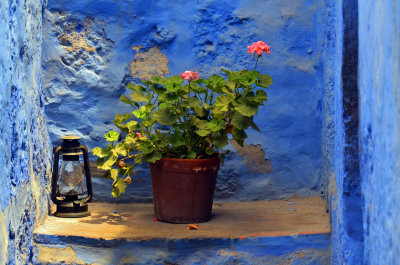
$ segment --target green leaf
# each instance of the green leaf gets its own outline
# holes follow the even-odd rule
[[[154,147],[153,146],[150,142],[144,141],[146,142],[140,142],[139,145],[140,152],[141,150],[143,154],[148,154],[153,152],[154,151]]]
[[[226,85],[226,82],[224,78],[220,76],[216,75],[214,75],[209,78],[210,82],[216,86],[222,87]]]
[[[212,119],[208,124],[208,128],[212,131],[215,132],[221,130],[223,128],[225,128],[225,121],[223,120]]]
[[[175,123],[176,123],[176,115],[167,109],[159,109],[153,113],[153,118],[163,125],[171,125]]]
[[[165,85],[166,79],[164,77],[156,76],[152,76],[151,78],[156,84]]]
[[[123,95],[121,95],[119,99],[124,103],[128,104],[132,104],[132,101],[127,96]]]
[[[127,185],[123,180],[122,178],[121,178],[117,180],[113,185],[112,195],[117,198],[120,198],[121,193],[125,193],[125,192]]]
[[[127,150],[124,144],[123,143],[119,143],[111,150],[115,156],[122,155],[122,156],[126,156],[127,154]]]
[[[145,89],[143,86],[130,83],[127,86],[127,88],[132,90],[142,92],[146,91],[146,87]]]
[[[220,112],[228,111],[229,105],[234,99],[234,98],[233,94],[227,94],[225,95],[220,95],[216,98],[214,106],[213,111]]]
[[[224,134],[218,135],[213,137],[212,140],[212,144],[218,148],[221,148],[227,145],[228,143],[228,138],[226,133]]]
[[[172,135],[171,135],[169,140],[171,144],[173,147],[177,147],[184,146],[185,144],[185,139],[181,134],[177,133],[176,133]]]
[[[197,106],[200,106],[200,101],[195,97],[190,97],[186,98],[186,99],[182,101],[182,106],[189,108],[193,108]]]
[[[125,138],[125,144],[132,145],[132,144],[136,144],[137,140],[137,138],[132,134],[128,134]]]
[[[250,126],[252,122],[252,118],[251,117],[247,117],[242,115],[238,112],[236,110],[232,116],[232,124],[233,124],[235,128],[240,129],[246,129]]]
[[[206,130],[200,129],[201,130],[197,130],[196,133],[201,136],[204,137],[211,133],[211,131],[210,130]]]
[[[118,177],[118,170],[116,169],[112,169],[106,172],[110,173],[109,174],[110,179],[113,179],[115,181]]]
[[[143,159],[148,162],[154,163],[162,158],[162,154],[155,151],[156,152],[153,152],[149,154],[144,155]]]
[[[234,127],[233,130],[232,135],[233,137],[239,145],[243,147],[244,140],[247,138],[247,135],[244,130],[241,130]]]
[[[264,75],[260,75],[258,79],[259,81],[257,85],[262,86],[268,88],[271,84],[272,86],[273,82],[272,77],[266,74],[262,74]]]
[[[161,133],[157,130],[155,130],[156,135],[152,135],[154,136],[153,143],[154,145],[160,148],[164,148],[168,147],[170,143],[168,134],[166,133]]]
[[[267,99],[267,94],[264,90],[260,89],[256,91],[256,98],[257,102],[261,105],[263,105],[264,101],[268,100]]]
[[[174,103],[179,101],[179,96],[175,94],[171,93],[164,93],[159,95],[159,101],[161,102]]]
[[[242,97],[238,100],[234,102],[233,101],[233,105],[236,111],[237,111],[244,116],[250,117],[255,115],[257,113],[258,109],[258,105],[250,101],[247,101],[245,97]]]
[[[94,156],[99,156],[97,157],[102,158],[108,155],[109,153],[109,151],[105,149],[98,147],[96,147],[92,149],[92,152]]]
[[[165,80],[165,88],[169,91],[174,93],[178,91],[182,88],[182,84],[183,80],[181,77],[177,76],[171,76]]]
[[[105,170],[110,170],[114,164],[117,160],[117,159],[114,155],[110,154],[106,157],[106,160],[103,156],[103,158],[98,158],[96,162],[96,164],[97,168]]]
[[[131,114],[127,113],[123,114],[125,115],[119,114],[115,115],[114,119],[114,123],[117,124],[121,123],[131,118],[132,116]]]
[[[132,101],[137,102],[148,102],[150,99],[150,94],[146,94],[146,96],[143,92],[139,91],[135,91],[130,94],[130,99],[131,97]]]
[[[190,154],[187,155],[187,159],[195,159],[197,155],[196,152],[192,151],[188,153]]]
[[[118,139],[120,135],[119,133],[112,130],[110,131],[104,135],[107,141],[112,142],[114,141],[118,141]]]
[[[138,127],[138,122],[136,121],[132,121],[134,120],[127,122],[126,125],[130,132],[131,131],[137,130],[141,127],[139,125]]]
[[[147,106],[143,106],[138,110],[136,110],[132,112],[133,115],[140,119],[143,119],[144,120],[148,118],[150,113],[150,111],[145,107]]]
[[[257,71],[242,71],[242,73],[240,77],[240,83],[247,87],[251,86],[251,85],[256,83],[257,79],[259,76],[259,72]]]
[[[207,120],[203,120],[195,118],[194,122],[193,124],[199,129],[207,130],[208,128],[208,122]]]
[[[259,132],[261,132],[261,131],[257,125],[255,124],[253,120],[252,120],[250,124],[251,127],[255,130]]]

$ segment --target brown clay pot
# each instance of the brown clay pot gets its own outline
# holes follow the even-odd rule
[[[206,222],[211,218],[212,206],[216,180],[221,160],[217,157],[206,159],[184,159],[164,158],[154,163],[149,163],[152,182],[154,210],[157,219],[161,221],[176,223],[193,223]]]

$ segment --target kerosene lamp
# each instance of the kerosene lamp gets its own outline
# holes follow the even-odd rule
[[[82,217],[89,216],[88,203],[91,199],[93,195],[91,177],[89,163],[88,151],[87,147],[80,144],[79,141],[80,137],[72,135],[68,135],[61,138],[63,140],[62,144],[54,149],[54,155],[52,179],[51,198],[53,202],[57,205],[57,209],[54,215],[58,217]],[[82,164],[82,155],[83,157],[83,167]],[[60,164],[60,155],[62,156]]]

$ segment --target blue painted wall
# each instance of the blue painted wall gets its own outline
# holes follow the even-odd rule
[[[359,53],[360,63],[359,68],[360,110],[361,168],[362,178],[364,231],[365,245],[364,260],[366,264],[398,264],[400,252],[400,210],[399,206],[400,196],[400,136],[400,17],[400,5],[398,1],[385,0],[379,1],[364,0],[359,2],[359,31],[360,49]]]
[[[43,117],[43,94],[40,75],[41,67],[41,37],[42,13],[44,6],[44,1],[39,0],[29,1],[6,0],[0,2],[0,45],[1,49],[0,58],[0,166],[1,170],[0,179],[0,264],[27,264],[32,262],[33,250],[33,244],[32,237],[34,224],[47,214],[47,185],[51,152],[48,132]]]
[[[358,132],[359,128],[358,91],[357,78],[358,74],[358,4],[356,0],[345,0],[341,1],[331,1],[336,20],[333,27],[335,32],[336,44],[333,50],[335,55],[334,66],[335,71],[333,80],[335,109],[335,134],[334,138],[335,148],[335,172],[333,177],[329,177],[329,198],[332,228],[332,264],[362,264],[363,250],[363,239],[360,174],[359,165],[359,153]]]
[[[107,0],[100,1],[80,0],[49,0],[44,20],[43,71],[47,120],[53,143],[64,134],[73,133],[82,137],[84,143],[91,148],[104,144],[103,134],[114,127],[111,122],[116,112],[129,111],[118,99],[125,90],[125,84],[132,79],[132,68],[135,76],[166,73],[175,75],[189,69],[197,70],[202,77],[221,72],[220,68],[240,69],[253,66],[253,57],[247,54],[247,45],[258,40],[264,40],[270,45],[272,54],[261,59],[258,70],[271,75],[275,81],[269,92],[269,100],[255,119],[263,133],[249,131],[248,144],[260,145],[261,163],[269,165],[259,172],[251,172],[236,152],[230,155],[221,171],[216,196],[221,199],[236,200],[253,200],[289,197],[296,193],[303,196],[320,194],[323,182],[322,155],[324,77],[323,56],[324,36],[324,9],[322,1],[284,0],[263,1],[257,0],[225,1],[199,1],[195,2]],[[148,174],[145,169],[139,174],[140,182],[130,186],[131,200],[146,201],[152,197]],[[244,156],[252,152],[244,150]]]

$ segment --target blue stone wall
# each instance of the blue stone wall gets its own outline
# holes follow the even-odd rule
[[[359,121],[357,76],[358,70],[358,4],[356,0],[345,0],[341,1],[331,1],[333,12],[336,18],[335,27],[336,38],[334,69],[335,73],[333,78],[335,110],[335,134],[334,138],[335,168],[334,176],[329,178],[329,198],[332,228],[332,264],[362,264],[363,250],[363,239],[360,174],[359,165],[359,146],[358,139]]]
[[[199,1],[195,2],[107,0],[98,1],[82,0],[49,0],[44,16],[43,69],[46,116],[53,144],[63,135],[73,133],[82,137],[84,143],[91,148],[105,144],[103,134],[114,127],[111,121],[117,112],[130,111],[118,99],[125,91],[125,84],[135,78],[145,78],[155,74],[175,75],[189,69],[197,70],[201,77],[219,73],[221,67],[235,70],[252,67],[254,60],[247,52],[247,45],[262,39],[271,46],[271,54],[260,61],[257,69],[274,77],[274,84],[269,91],[269,99],[255,119],[263,133],[249,131],[248,146],[231,154],[220,172],[216,193],[216,198],[230,200],[254,200],[289,197],[296,193],[301,196],[319,195],[322,189],[323,177],[323,136],[326,132],[321,128],[331,126],[324,123],[324,72],[324,6],[322,1],[282,0]],[[137,177],[141,180],[128,188],[132,194],[124,197],[130,200],[145,201],[151,199],[151,189],[147,170],[143,169]],[[110,190],[103,196],[99,189],[103,186],[101,180],[94,180],[98,198],[107,198]],[[236,150],[233,145],[229,149]]]
[[[50,141],[43,116],[44,101],[40,75],[41,65],[41,41],[42,13],[46,1],[39,0],[31,1],[5,0],[0,2],[0,45],[1,49],[0,58],[0,156],[0,264],[27,264],[32,262],[32,235],[35,222],[40,221],[47,212],[47,188],[51,151],[49,145]]]
[[[359,40],[360,44],[359,59],[360,116],[361,164],[363,203],[364,233],[365,241],[364,264],[398,264],[400,252],[400,210],[399,206],[400,196],[400,180],[399,175],[400,167],[400,82],[400,5],[398,1],[385,0],[379,1],[364,0],[359,2]]]

